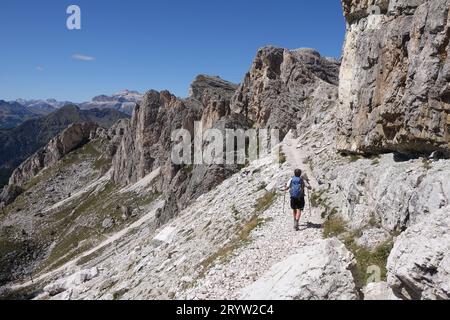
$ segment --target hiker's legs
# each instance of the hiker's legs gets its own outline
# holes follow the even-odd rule
[[[298,222],[301,218],[302,213],[301,210],[296,210],[297,212],[296,211],[296,216],[295,217]]]
[[[293,209],[294,225],[294,230],[297,231],[299,230],[299,221],[301,214],[300,210],[299,209],[299,204],[298,199],[294,198],[291,198],[291,208]]]

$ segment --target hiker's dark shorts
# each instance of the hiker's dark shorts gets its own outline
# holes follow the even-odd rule
[[[291,208],[294,210],[299,210],[303,211],[305,207],[305,197],[302,197],[298,198],[291,198]]]

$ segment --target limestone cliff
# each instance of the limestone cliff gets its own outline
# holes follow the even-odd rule
[[[337,145],[339,150],[355,153],[376,153],[394,151],[409,153],[427,154],[438,151],[450,156],[450,58],[448,54],[450,47],[450,27],[449,0],[375,1],[375,6],[368,6],[374,1],[360,1],[342,0],[344,11],[347,22],[347,31],[340,74]]]

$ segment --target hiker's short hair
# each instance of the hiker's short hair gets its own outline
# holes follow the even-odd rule
[[[296,169],[294,173],[296,177],[301,177],[302,175],[302,170],[298,169]]]

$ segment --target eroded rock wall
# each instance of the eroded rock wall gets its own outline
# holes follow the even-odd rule
[[[357,1],[343,0],[344,13],[347,21],[347,31],[340,74],[337,145],[339,150],[357,153],[376,153],[394,151],[406,153],[430,153],[438,150],[450,156],[450,59],[448,55],[449,50],[450,30],[449,0],[375,1],[375,5],[379,5],[379,12],[372,13],[369,1]]]
[[[325,100],[332,101],[336,100],[336,93],[328,92],[324,96],[322,88],[336,87],[338,82],[339,61],[322,57],[317,51],[310,49],[289,50],[269,46],[259,50],[250,70],[232,100],[231,109],[233,113],[242,114],[255,123],[258,128],[279,129],[281,138],[285,136],[289,131],[297,126],[307,115],[314,103],[321,103]],[[320,98],[321,102],[315,101]]]

